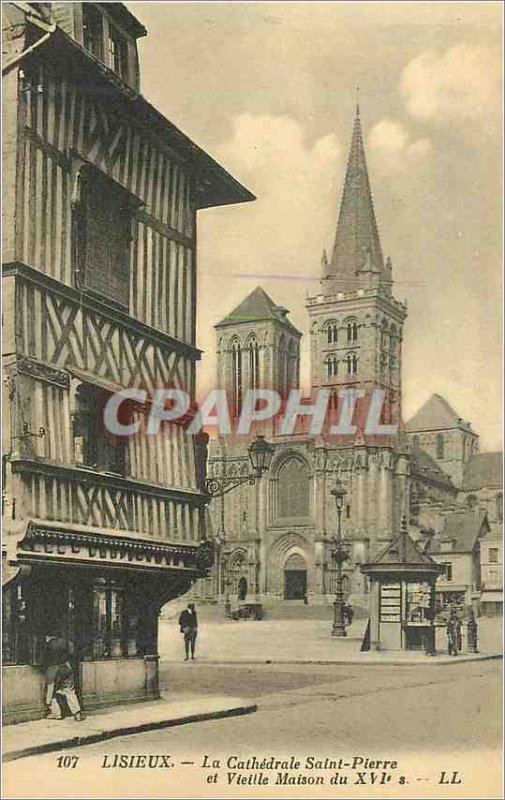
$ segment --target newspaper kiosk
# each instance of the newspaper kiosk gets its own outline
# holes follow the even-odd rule
[[[361,649],[384,650],[424,650],[427,654],[435,653],[435,585],[437,577],[444,571],[444,567],[438,564],[418,547],[408,534],[406,522],[403,518],[400,532],[374,560],[361,566],[361,570],[370,580],[370,603],[369,644]]]

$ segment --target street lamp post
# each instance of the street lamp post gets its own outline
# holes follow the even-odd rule
[[[274,450],[273,446],[266,441],[263,435],[258,434],[255,439],[248,448],[248,453],[252,469],[252,472],[245,476],[217,476],[206,479],[204,483],[204,491],[211,497],[221,497],[244,483],[248,483],[252,485],[259,481],[264,473],[268,471],[273,456]]]
[[[344,499],[347,493],[341,481],[337,479],[330,493],[335,499],[338,523],[337,532],[337,537],[333,539],[332,556],[336,564],[337,572],[336,591],[334,605],[334,617],[331,635],[335,637],[346,637],[346,630],[343,612],[344,602],[342,583],[343,579],[342,570],[342,565],[349,557],[349,543],[342,539],[341,530],[341,518]]]

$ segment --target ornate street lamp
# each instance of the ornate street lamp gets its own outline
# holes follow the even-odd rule
[[[331,636],[338,637],[346,637],[346,630],[343,612],[344,604],[344,599],[342,585],[343,576],[342,573],[342,565],[349,557],[349,551],[350,543],[342,539],[341,530],[341,518],[344,499],[347,493],[341,481],[337,479],[330,493],[335,499],[338,520],[337,537],[332,540],[332,548],[331,553],[337,569],[337,575],[335,599],[334,604],[334,618]]]
[[[204,491],[212,498],[223,498],[225,494],[246,483],[255,485],[269,469],[274,452],[274,447],[268,443],[263,435],[258,434],[249,447],[248,451],[252,472],[245,476],[219,476],[207,478],[204,483]],[[225,617],[229,618],[231,614],[230,589],[229,582],[229,558],[232,552],[221,548],[225,544],[224,507],[224,499],[221,499],[221,532],[224,540],[219,542],[219,549],[217,553],[218,575],[223,576],[225,593]],[[221,587],[218,580],[218,592]]]
[[[252,472],[245,476],[222,476],[212,477],[205,480],[204,489],[207,494],[212,497],[221,497],[235,488],[245,483],[253,485],[261,478],[264,472],[268,471],[270,466],[274,451],[274,447],[266,441],[263,435],[258,434],[255,439],[248,448],[248,453],[252,468]]]

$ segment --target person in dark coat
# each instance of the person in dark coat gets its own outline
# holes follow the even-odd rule
[[[50,636],[46,638],[44,655],[45,671],[45,692],[46,718],[53,719],[63,719],[63,713],[58,699],[65,700],[68,708],[76,721],[82,721],[86,718],[81,709],[80,703],[75,690],[74,671],[72,664],[72,656],[70,646],[66,639],[60,637]]]
[[[345,624],[350,626],[353,620],[354,614],[352,607],[348,603],[344,603],[343,606],[342,613],[344,620]]]
[[[191,659],[194,660],[195,656],[195,649],[198,627],[197,615],[194,603],[189,603],[186,609],[181,612],[179,619],[180,630],[184,637],[185,656],[185,660],[188,660],[191,651]]]
[[[461,622],[455,610],[451,610],[447,625],[448,649],[448,655],[457,656],[459,651],[461,648]]]

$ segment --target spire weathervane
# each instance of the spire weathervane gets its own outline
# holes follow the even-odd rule
[[[359,119],[360,115],[360,88],[358,84],[356,87],[356,115]]]

